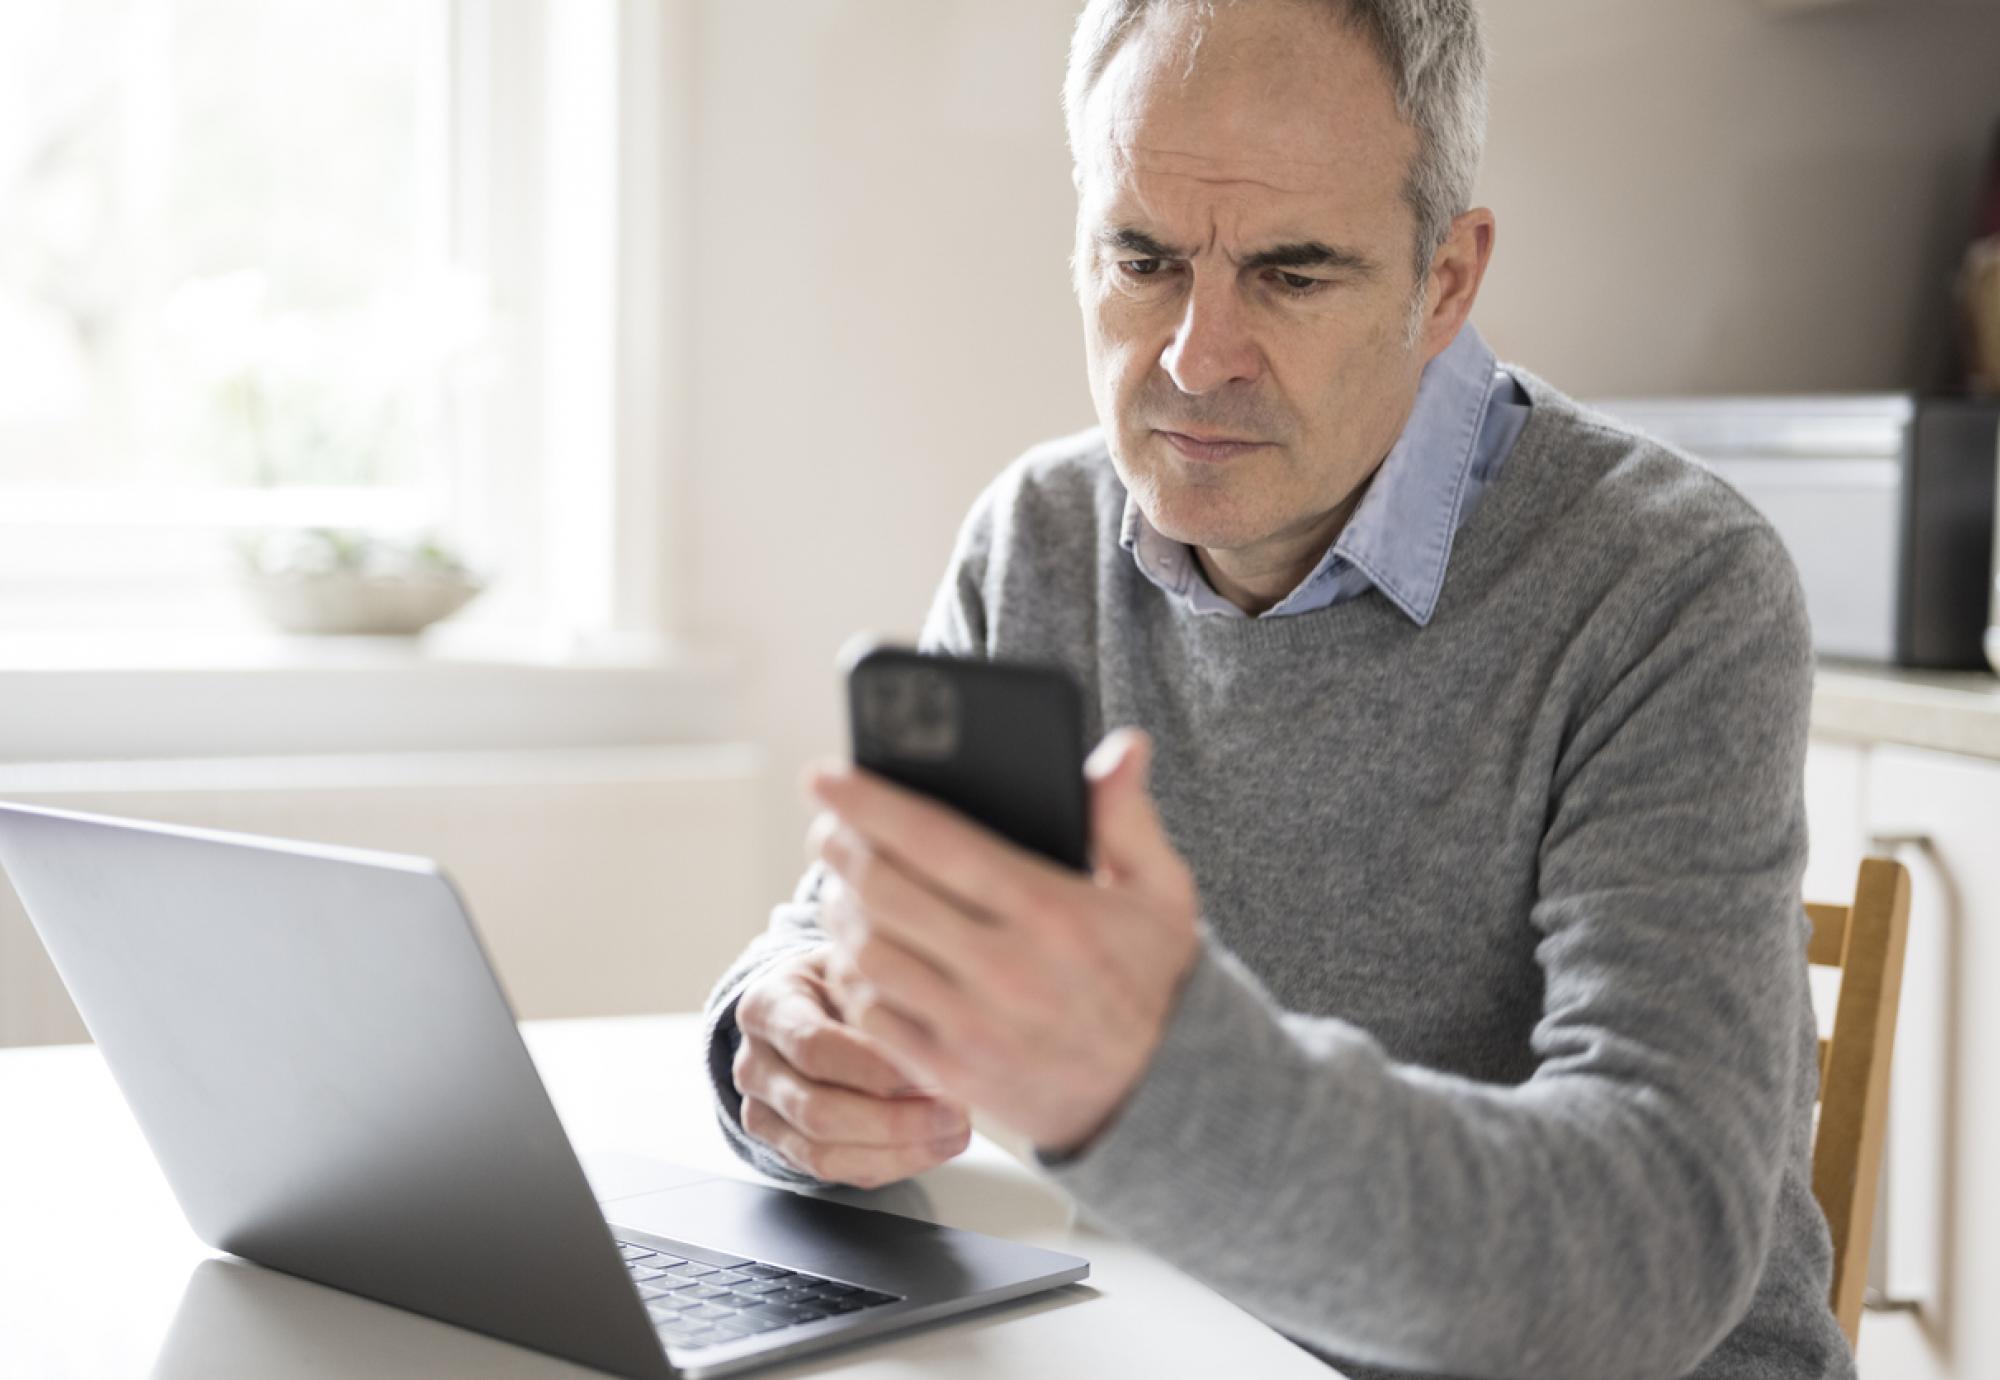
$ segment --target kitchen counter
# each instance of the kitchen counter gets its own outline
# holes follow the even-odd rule
[[[1898,744],[2000,760],[2000,679],[1988,672],[1917,672],[1850,662],[1823,661],[1816,672],[1811,717],[1812,732],[1817,736],[1869,743]]]

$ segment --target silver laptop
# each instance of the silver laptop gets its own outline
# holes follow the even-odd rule
[[[555,1114],[457,893],[429,860],[0,804],[0,859],[196,1232],[209,1244],[254,1262],[628,1377],[717,1376],[932,1321],[1085,1278],[1089,1263],[1074,1257],[698,1171],[668,1171],[659,1189],[598,1203]]]

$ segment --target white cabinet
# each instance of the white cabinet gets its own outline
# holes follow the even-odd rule
[[[1853,862],[1872,837],[1921,835],[1928,842],[1896,852],[1912,872],[1911,932],[1891,1094],[1891,1132],[1885,1160],[1884,1214],[1877,1231],[1896,1256],[1889,1268],[1892,1288],[1922,1296],[1918,1312],[1867,1312],[1859,1336],[1862,1380],[1987,1380],[2000,1374],[2000,1156],[2000,933],[2000,761],[1907,748],[1814,741],[1806,779],[1814,849],[1807,890],[1815,898],[1840,895],[1851,883]]]
[[[1809,823],[1810,851],[1803,886],[1804,896],[1813,901],[1841,902],[1851,897],[1859,861],[1866,851],[1865,797],[1868,749],[1860,745],[1816,738],[1810,745],[1805,768],[1805,796]]]

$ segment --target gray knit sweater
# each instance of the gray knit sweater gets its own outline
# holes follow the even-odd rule
[[[933,647],[1064,663],[1085,685],[1089,735],[1138,724],[1158,742],[1153,785],[1167,829],[1198,879],[1207,941],[1146,1075],[1109,1130],[1080,1157],[1048,1168],[1091,1216],[1179,1265],[1357,1378],[1411,1374],[1590,1379],[1852,1376],[1853,1364],[1827,1304],[1831,1249],[1808,1183],[1816,1062],[1798,891],[1806,845],[1801,781],[1811,669],[1806,620],[1792,567],[1769,527],[1731,490],[1690,461],[1593,415],[1518,368],[1535,410],[1497,482],[1458,536],[1434,620],[1419,629],[1378,595],[1275,621],[1202,618],[1177,609],[1117,543],[1124,492],[1095,433],[1036,449],[1003,473],[972,509],[925,632]],[[710,1064],[726,1129],[749,1160],[781,1178],[798,1178],[741,1135],[727,1069],[735,997],[755,971],[818,940],[811,873],[713,996]]]

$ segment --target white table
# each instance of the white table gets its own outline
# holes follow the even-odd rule
[[[218,1256],[193,1236],[93,1046],[0,1050],[0,1376],[53,1380],[152,1375],[160,1379],[286,1376],[582,1377],[595,1372],[388,1307]],[[1078,1223],[1067,1199],[988,1139],[976,1136],[967,1154],[919,1179],[853,1200],[1086,1256],[1094,1267],[1088,1281],[977,1317],[759,1373],[778,1376],[916,1377],[1252,1375],[1326,1380],[1335,1373],[1211,1291],[1142,1250]],[[600,1184],[639,1170],[633,1156],[660,1158],[751,1178],[712,1125],[698,1053],[696,1017],[670,1016],[529,1024],[525,1037],[568,1129]]]

